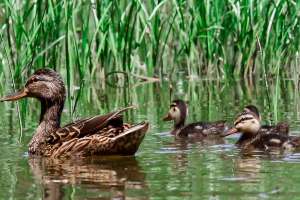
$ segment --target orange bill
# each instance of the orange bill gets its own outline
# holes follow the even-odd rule
[[[17,92],[4,97],[0,99],[0,101],[14,101],[22,98],[28,96],[28,90],[25,88]]]
[[[222,137],[225,137],[236,133],[239,131],[235,128],[232,128],[228,130],[222,134]]]
[[[172,119],[171,115],[168,113],[163,119],[163,121],[171,121]]]

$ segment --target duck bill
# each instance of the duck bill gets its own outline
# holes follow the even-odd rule
[[[164,118],[163,116],[163,121],[171,121],[172,119],[171,115],[168,113]]]
[[[14,101],[25,97],[28,96],[28,90],[25,88],[23,88],[23,89],[17,92],[4,97],[0,99],[1,102],[6,101]]]
[[[238,131],[236,128],[232,128],[228,130],[222,134],[222,137],[225,137],[239,132]]]

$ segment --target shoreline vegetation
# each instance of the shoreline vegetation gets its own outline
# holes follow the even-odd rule
[[[200,80],[214,80],[231,82],[235,79],[245,79],[251,86],[256,81],[262,81],[269,107],[277,110],[279,94],[281,90],[283,79],[295,80],[294,85],[297,92],[300,74],[299,65],[300,27],[300,2],[283,0],[221,0],[211,1],[179,0],[145,1],[139,0],[127,1],[93,0],[89,1],[53,0],[45,0],[2,1],[0,12],[0,78],[2,94],[20,88],[26,80],[36,69],[46,67],[56,69],[64,78],[68,93],[68,113],[72,117],[83,93],[83,85],[88,85],[92,83],[103,91],[108,86],[126,88],[142,84],[136,80],[155,82],[162,80],[170,80],[169,91],[176,89],[176,84],[181,83],[187,78],[194,82]],[[19,115],[20,127],[26,116],[27,101],[22,101],[17,106]]]
[[[234,77],[250,77],[254,75],[264,78],[281,76],[291,78],[298,78],[300,73],[298,69],[300,37],[300,2],[283,0],[270,1],[266,0],[221,0],[213,1],[207,0],[199,2],[192,0],[182,1],[178,0],[152,1],[135,0],[131,1],[101,1],[97,0],[85,1],[71,1],[67,0],[47,1],[38,0],[34,1],[22,0],[1,2],[0,19],[0,35],[1,51],[0,80],[13,78],[17,85],[36,69],[44,67],[54,68],[64,75],[69,89],[75,79],[78,83],[92,78],[104,80],[107,74],[125,73],[128,77],[146,77],[171,78],[176,72],[184,72],[185,77],[224,79]]]

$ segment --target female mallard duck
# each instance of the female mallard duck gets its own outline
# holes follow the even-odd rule
[[[60,127],[60,121],[65,99],[65,88],[64,83],[60,75],[52,69],[40,69],[31,76],[23,88],[19,92],[7,96],[1,99],[1,101],[12,101],[27,97],[32,97],[38,99],[41,103],[41,112],[39,125],[29,145],[29,154],[34,155],[48,156],[55,157],[77,155],[87,156],[90,155],[133,155],[137,151],[139,146],[143,139],[148,128],[148,123],[144,122],[136,125],[124,124],[121,113],[133,107],[125,108],[108,114],[84,119],[73,122],[63,127]]]
[[[242,134],[236,144],[238,146],[244,149],[252,148],[257,149],[261,149],[266,150],[273,147],[279,147],[286,148],[290,149],[298,146],[297,137],[293,137],[288,135],[289,129],[288,123],[280,123],[276,125],[270,126],[261,126],[261,117],[257,108],[253,105],[249,105],[244,108],[243,112],[239,114],[234,122],[234,127],[223,134],[223,136],[227,136],[239,132]]]
[[[172,134],[176,136],[183,137],[187,137],[188,135],[192,135],[198,137],[202,139],[207,138],[218,136],[222,133],[223,133],[226,128],[225,121],[207,122],[198,122],[185,125],[185,123],[188,113],[188,108],[186,103],[182,100],[175,100],[170,104],[170,109],[167,114],[163,119],[165,121],[169,121],[173,120],[174,122],[174,127],[170,134]]]

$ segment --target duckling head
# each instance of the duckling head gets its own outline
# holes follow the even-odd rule
[[[26,97],[32,97],[36,98],[40,100],[44,100],[48,102],[64,102],[65,98],[65,88],[64,83],[61,77],[58,73],[51,69],[40,69],[30,76],[25,85],[22,89],[15,93],[14,93],[2,98],[1,101],[13,101]]]
[[[223,134],[223,136],[227,136],[238,132],[251,136],[255,136],[258,132],[261,127],[261,122],[260,124],[261,118],[259,112],[256,106],[252,105],[249,105],[244,108],[242,113],[239,114],[234,122],[234,127],[230,129]]]
[[[171,102],[170,108],[167,114],[163,119],[165,121],[169,121],[173,120],[175,124],[176,127],[180,126],[184,126],[186,118],[188,114],[188,108],[186,103],[182,100],[175,100]]]

